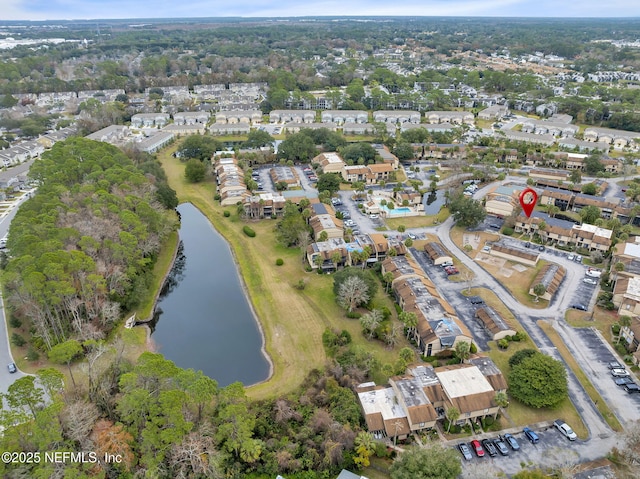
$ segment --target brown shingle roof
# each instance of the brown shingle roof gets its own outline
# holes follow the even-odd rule
[[[415,424],[431,422],[436,420],[438,416],[432,404],[422,404],[424,405],[412,406],[407,408],[407,413],[411,419],[411,423]]]

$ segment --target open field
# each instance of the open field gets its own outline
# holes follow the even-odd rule
[[[397,230],[398,226],[403,225],[408,229],[412,228],[425,227],[439,224],[446,220],[449,216],[449,212],[448,208],[444,207],[435,215],[421,216],[414,216],[399,218],[388,218],[384,220],[389,229],[393,230]]]
[[[323,366],[326,358],[321,339],[322,333],[326,327],[349,330],[355,343],[374,353],[381,364],[395,362],[398,350],[408,344],[404,340],[393,350],[387,349],[381,342],[364,339],[358,320],[345,319],[344,311],[336,304],[332,290],[333,276],[304,272],[300,249],[286,248],[277,243],[274,230],[275,222],[268,220],[251,223],[251,228],[256,231],[256,238],[250,238],[242,233],[243,221],[238,217],[235,207],[222,207],[213,201],[214,186],[211,179],[199,184],[188,184],[184,178],[184,164],[171,156],[177,145],[158,156],[181,202],[190,202],[199,208],[231,245],[252,304],[261,325],[266,341],[266,350],[273,364],[273,375],[268,381],[249,387],[246,391],[251,398],[257,399],[285,394],[299,385],[309,371]],[[391,311],[395,311],[389,297],[381,293],[375,298],[375,305],[388,307]],[[302,279],[306,285],[304,290],[299,290],[294,287]],[[283,258],[284,264],[278,267],[275,262],[277,258]],[[232,213],[228,219],[222,215],[225,209]]]
[[[555,329],[547,321],[538,321],[538,324],[551,340],[565,361],[569,366],[593,402],[602,416],[613,430],[619,432],[623,430],[622,426],[586,375],[582,369],[578,364]]]

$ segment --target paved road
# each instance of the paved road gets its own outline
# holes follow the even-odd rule
[[[9,345],[8,330],[5,315],[4,304],[0,293],[0,319],[2,322],[2,330],[0,333],[0,392],[4,393],[13,382],[20,377],[25,375],[20,371],[14,374],[9,373],[7,367],[9,363],[14,362]],[[7,234],[9,226],[19,207],[27,198],[26,193],[16,200],[10,210],[0,218],[0,239]]]

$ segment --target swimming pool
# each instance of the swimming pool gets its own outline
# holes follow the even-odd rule
[[[392,209],[388,209],[386,205],[381,205],[381,209],[384,210],[387,215],[388,216],[401,215],[405,215],[411,213],[412,213],[412,209],[408,207],[400,207]]]

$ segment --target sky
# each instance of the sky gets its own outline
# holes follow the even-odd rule
[[[172,0],[0,0],[0,20],[36,20],[154,18],[231,17],[265,17],[332,16],[479,16],[504,17],[640,17],[640,1],[636,0],[420,0],[321,0],[317,1],[291,0],[196,0],[179,1]]]

